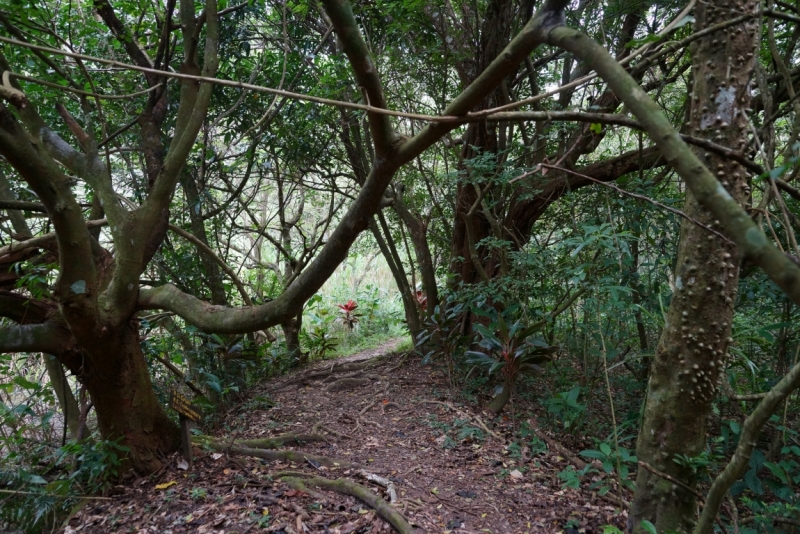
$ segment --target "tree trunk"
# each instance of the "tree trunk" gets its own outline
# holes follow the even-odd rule
[[[676,288],[651,369],[648,390],[637,447],[637,458],[694,489],[696,482],[691,467],[675,461],[678,455],[693,457],[701,453],[706,443],[706,424],[728,347],[739,273],[739,259],[736,247],[696,225],[683,221],[675,274]],[[692,50],[694,83],[691,95],[691,135],[709,139],[735,150],[744,150],[748,123],[745,112],[751,102],[748,87],[756,46],[754,21],[725,30],[726,36],[714,34],[698,41]],[[649,519],[659,532],[689,532],[696,519],[697,499],[694,493],[639,467],[635,494],[628,520],[628,530],[642,533],[641,522]],[[700,154],[707,167],[717,174],[728,192],[742,204],[748,196],[747,172],[737,163],[713,154]],[[697,31],[727,19],[731,4],[722,0],[697,3],[695,10]],[[720,226],[688,191],[684,211],[688,217],[719,230]]]
[[[191,224],[192,234],[204,244],[209,246],[202,213],[200,195],[193,175],[188,172],[183,172],[181,183],[186,194]],[[212,258],[200,250],[199,258],[205,272],[208,285],[211,292],[211,303],[219,305],[228,305],[227,298],[222,281],[222,275],[218,266]]]
[[[439,304],[438,289],[436,282],[435,268],[427,238],[427,222],[409,211],[403,202],[400,193],[396,193],[394,207],[396,212],[409,231],[420,271],[424,291],[427,298],[427,311],[426,316],[429,318]]]
[[[43,361],[51,383],[62,411],[64,419],[64,424],[68,429],[72,438],[75,439],[78,434],[79,426],[79,409],[78,404],[69,386],[63,366],[55,356],[48,354],[43,354]]]
[[[297,365],[304,365],[307,361],[307,355],[302,352],[299,336],[300,331],[302,327],[302,310],[297,317],[281,324],[282,332],[283,330],[288,355],[292,360],[296,360]]]
[[[389,232],[389,228],[385,221],[381,218],[381,228],[375,217],[369,222],[369,227],[392,273],[398,288],[404,308],[406,322],[413,339],[416,340],[417,336],[421,329],[421,322],[418,308],[407,279],[406,273],[403,267],[402,262]],[[386,235],[386,239],[381,231],[382,227]]]
[[[510,399],[513,391],[514,381],[510,379],[505,379],[503,383],[500,391],[487,406],[487,409],[496,415],[500,413],[506,405]]]
[[[489,222],[480,210],[475,217],[466,217],[477,197],[473,183],[458,184],[456,195],[456,209],[452,241],[452,257],[451,272],[458,274],[456,280],[465,284],[473,284],[480,281],[477,268],[471,260],[470,241],[473,245],[492,234]],[[473,81],[477,76],[502,50],[510,37],[513,20],[513,3],[506,0],[493,0],[487,5],[480,29],[480,42],[477,56],[474,60],[461,62],[457,66],[462,83],[465,85]],[[464,162],[487,153],[493,155],[496,166],[504,160],[499,152],[504,149],[497,130],[505,128],[505,124],[482,122],[468,125],[464,140],[459,172],[467,172]],[[480,103],[479,109],[486,109],[507,103],[507,94],[501,88],[497,88]],[[483,254],[483,249],[479,248],[480,260],[490,279],[497,270],[493,254]],[[489,175],[495,171],[488,171]]]
[[[115,440],[132,450],[125,462],[140,473],[149,473],[161,468],[163,456],[171,453],[179,448],[180,438],[178,426],[167,416],[154,391],[136,327],[121,326],[118,331],[107,333],[94,347],[86,347],[87,356],[81,377],[90,395],[96,411],[100,431],[104,439]]]

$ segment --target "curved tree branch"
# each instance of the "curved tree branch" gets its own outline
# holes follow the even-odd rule
[[[0,328],[0,353],[31,352],[41,352],[58,355],[67,352],[72,346],[74,341],[68,330],[61,327],[54,321],[48,321],[41,324],[9,325]]]
[[[190,242],[202,252],[211,258],[231,279],[239,291],[245,305],[250,306],[253,304],[247,292],[245,287],[234,271],[208,246],[195,236],[188,232],[170,223],[168,228],[173,232],[179,235]]]
[[[705,505],[695,528],[692,534],[707,534],[713,531],[713,525],[722,502],[730,487],[746,470],[749,464],[752,452],[755,447],[760,430],[764,426],[780,403],[784,401],[792,392],[800,386],[800,363],[797,363],[781,381],[773,387],[750,415],[746,419],[743,425],[737,448],[729,463],[721,473],[716,477],[706,498]]]
[[[770,243],[764,234],[680,137],[659,107],[612,56],[601,46],[583,34],[565,26],[558,26],[542,32],[542,39],[548,43],[565,49],[591,62],[597,72],[621,98],[639,120],[669,163],[686,182],[694,197],[718,219],[726,232],[748,258],[757,265],[796,303],[800,303],[800,268]]]
[[[0,291],[0,316],[8,318],[17,323],[26,324],[42,323],[46,321],[48,317],[57,312],[56,304],[48,301],[34,299],[8,291]]]
[[[369,220],[379,208],[386,188],[399,167],[411,160],[458,125],[451,123],[438,123],[427,127],[414,137],[404,142],[388,156],[376,159],[371,170],[358,195],[315,259],[304,272],[299,275],[284,293],[274,300],[259,306],[232,308],[210,305],[169,285],[142,290],[139,295],[139,309],[166,309],[174,312],[189,322],[204,330],[220,333],[243,333],[271,327],[294,317],[301,307],[322,285],[345,258],[351,245],[362,231],[367,228]],[[480,76],[447,107],[445,113],[449,115],[464,115],[476,105],[506,77],[510,75],[522,60],[542,41],[542,29],[563,22],[563,9],[568,2],[564,0],[547,0],[543,7]]]

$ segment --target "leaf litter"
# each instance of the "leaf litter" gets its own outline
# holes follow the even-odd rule
[[[473,533],[504,534],[577,532],[599,534],[608,523],[624,530],[626,514],[611,498],[598,496],[584,485],[579,489],[564,489],[558,475],[576,456],[550,436],[543,436],[550,450],[535,454],[526,448],[514,455],[508,446],[514,439],[515,423],[505,416],[492,420],[477,407],[461,401],[458,390],[450,386],[447,373],[401,354],[372,351],[345,359],[322,363],[267,383],[252,396],[267,396],[274,405],[252,410],[245,403],[226,417],[219,440],[266,438],[288,433],[325,432],[326,441],[284,446],[290,450],[346,461],[327,467],[316,461],[274,461],[195,447],[193,469],[186,472],[183,458],[177,452],[160,472],[115,487],[109,492],[114,501],[90,501],[76,511],[62,530],[63,534],[129,532],[223,534],[267,532],[281,534],[325,533],[334,534],[375,534],[395,531],[381,515],[357,498],[320,487],[295,489],[284,476],[344,479],[366,486],[388,503],[393,492],[393,506],[418,533]],[[360,367],[359,381],[347,380],[341,389],[327,387],[339,366],[343,377],[354,372],[347,366]],[[517,402],[516,412],[538,410]],[[348,462],[362,467],[343,467]]]

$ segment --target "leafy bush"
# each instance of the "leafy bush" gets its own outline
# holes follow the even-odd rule
[[[533,335],[542,329],[544,323],[537,323],[527,326],[518,321],[508,326],[502,314],[494,314],[493,322],[488,327],[475,323],[474,328],[481,338],[478,345],[487,350],[483,351],[467,351],[467,362],[482,368],[489,374],[502,374],[503,382],[498,387],[495,398],[487,408],[498,414],[509,400],[518,377],[521,373],[541,370],[541,364],[550,361],[549,355],[556,351],[557,347],[552,347],[540,338],[532,339]]]

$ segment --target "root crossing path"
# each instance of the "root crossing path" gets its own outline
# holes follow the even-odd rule
[[[599,497],[588,489],[591,480],[584,480],[584,489],[562,489],[564,481],[557,475],[571,465],[581,468],[582,460],[536,427],[534,415],[516,406],[517,418],[490,418],[451,386],[446,371],[421,365],[418,356],[390,352],[391,346],[343,359],[321,363],[269,383],[230,413],[217,432],[197,438],[193,471],[182,470],[182,458],[176,454],[162,472],[112,488],[113,501],[91,501],[72,516],[62,532],[130,532],[242,534],[260,532],[295,534],[313,532],[337,534],[397,532],[436,533],[601,533],[607,523],[623,528],[626,515],[619,498]]]

